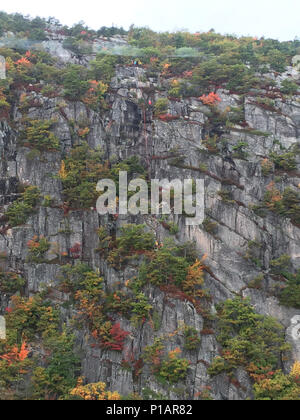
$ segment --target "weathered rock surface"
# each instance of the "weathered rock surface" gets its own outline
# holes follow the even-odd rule
[[[209,234],[201,227],[186,227],[183,218],[175,218],[180,228],[176,239],[179,243],[195,241],[199,257],[206,254],[211,273],[206,275],[205,284],[210,291],[213,299],[211,310],[220,302],[237,295],[248,296],[258,312],[276,317],[286,330],[287,339],[293,346],[293,360],[300,360],[300,311],[284,308],[270,292],[271,281],[265,281],[260,290],[249,289],[249,282],[262,272],[268,278],[270,260],[285,254],[290,254],[294,270],[300,269],[300,230],[288,220],[270,214],[263,218],[256,215],[249,208],[249,204],[257,204],[263,197],[270,180],[262,175],[260,162],[272,150],[279,150],[278,140],[285,148],[300,141],[300,107],[298,102],[276,104],[283,112],[279,115],[265,110],[253,104],[251,98],[244,99],[246,121],[252,129],[268,133],[269,137],[249,132],[239,133],[233,130],[223,135],[229,140],[223,155],[209,155],[203,144],[205,122],[207,118],[197,100],[193,98],[171,103],[170,113],[180,118],[168,123],[154,119],[151,110],[147,114],[146,128],[148,141],[146,145],[142,110],[136,102],[140,98],[156,100],[158,93],[146,94],[143,88],[157,88],[160,82],[154,79],[145,81],[145,71],[140,68],[118,68],[111,85],[113,89],[109,96],[111,110],[101,115],[88,111],[82,103],[65,103],[64,116],[57,111],[57,100],[40,97],[44,107],[29,110],[29,118],[56,118],[55,134],[61,139],[61,153],[43,153],[32,161],[28,157],[29,149],[17,147],[17,133],[5,122],[0,122],[0,214],[17,197],[16,180],[38,186],[44,195],[49,195],[61,204],[61,182],[53,176],[58,174],[62,157],[74,144],[68,120],[77,120],[81,115],[90,120],[91,129],[86,140],[92,148],[101,147],[107,159],[124,158],[139,154],[145,164],[151,156],[151,173],[153,178],[205,178],[205,212],[219,227],[216,235]],[[203,335],[199,354],[184,352],[191,362],[187,382],[178,385],[176,393],[158,385],[147,370],[138,378],[121,367],[122,359],[132,357],[137,362],[144,347],[153,343],[154,336],[171,336],[167,342],[167,351],[183,345],[183,337],[171,335],[184,323],[193,327],[200,332],[204,330],[204,320],[189,302],[166,298],[161,291],[150,287],[147,294],[159,317],[159,329],[155,332],[148,322],[141,328],[135,328],[127,321],[120,318],[121,326],[130,333],[123,354],[91,347],[88,331],[78,332],[78,343],[82,350],[82,375],[90,382],[105,381],[111,390],[116,390],[125,395],[147,388],[170,398],[195,398],[198,393],[210,386],[212,398],[220,400],[242,400],[253,397],[249,376],[243,370],[236,372],[240,388],[230,382],[224,374],[212,379],[207,373],[207,367],[220,351],[215,335]],[[72,212],[66,216],[60,208],[42,208],[29,219],[27,224],[0,234],[0,253],[8,257],[0,262],[4,268],[21,271],[27,280],[27,293],[32,294],[42,290],[45,285],[55,288],[60,270],[60,263],[52,252],[48,256],[48,263],[35,265],[26,262],[28,241],[35,235],[41,235],[50,239],[61,253],[66,252],[76,243],[82,244],[82,259],[102,272],[108,289],[119,283],[119,289],[135,272],[134,267],[129,267],[123,272],[117,272],[104,261],[95,250],[98,244],[96,229],[106,223],[106,218],[98,216],[95,210]],[[151,216],[137,219],[147,224],[161,243],[170,235]],[[257,241],[263,245],[259,250],[260,268],[245,259],[249,241]],[[46,49],[66,63],[73,58],[61,46],[59,41],[46,42]],[[232,147],[240,141],[248,142],[247,160],[229,158]],[[217,193],[223,188],[223,179],[233,180],[232,185],[226,187],[232,194],[235,203],[225,203]],[[161,159],[175,152],[184,160],[184,168],[172,166],[171,159]],[[299,186],[300,178],[298,173],[293,177],[282,177],[283,186]],[[235,104],[236,98],[221,90],[222,107]],[[124,218],[116,222],[114,229],[131,220]],[[207,172],[196,171],[204,162]],[[291,360],[285,364],[288,370]]]

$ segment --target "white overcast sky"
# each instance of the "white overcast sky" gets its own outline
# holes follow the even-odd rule
[[[11,13],[18,12],[26,15],[46,17],[53,16],[59,19],[64,24],[71,25],[82,20],[91,28],[98,29],[102,26],[108,26],[115,25],[127,28],[133,23],[137,26],[148,26],[157,31],[187,29],[193,32],[200,31],[206,31],[212,28],[221,33],[228,34],[246,35],[271,37],[283,40],[292,40],[300,35],[300,0],[145,0],[100,0],[96,1],[90,0],[77,1],[59,0],[1,0],[0,10]]]

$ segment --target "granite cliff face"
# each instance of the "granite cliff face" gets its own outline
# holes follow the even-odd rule
[[[39,103],[39,107],[29,107],[27,117],[33,120],[55,120],[53,131],[60,141],[60,151],[44,151],[33,159],[28,157],[29,149],[18,144],[18,124],[23,116],[17,101],[13,109],[14,123],[4,118],[0,123],[0,211],[3,216],[11,203],[19,196],[18,183],[36,185],[44,196],[51,196],[56,206],[40,206],[25,224],[11,228],[3,218],[0,238],[1,270],[19,273],[26,279],[25,296],[31,296],[48,288],[52,302],[61,305],[68,300],[68,294],[62,292],[58,286],[62,263],[51,250],[47,252],[45,263],[28,262],[28,242],[35,236],[47,238],[59,251],[60,255],[69,255],[72,245],[81,244],[76,264],[80,260],[99,270],[104,279],[106,292],[126,291],[126,281],[138,275],[140,259],[131,260],[120,271],[113,267],[97,249],[99,245],[98,229],[102,226],[107,227],[109,235],[119,235],[121,227],[129,223],[146,224],[146,230],[153,233],[158,243],[164,243],[170,236],[179,244],[194,242],[199,259],[206,255],[204,289],[208,289],[211,297],[206,310],[213,315],[219,303],[237,296],[248,297],[258,314],[274,316],[284,328],[286,339],[291,345],[289,357],[282,360],[282,368],[287,374],[295,361],[300,360],[300,311],[280,304],[277,291],[286,284],[284,278],[273,275],[271,262],[286,254],[291,257],[289,272],[300,270],[300,228],[293,218],[278,214],[267,207],[262,215],[252,207],[263,203],[266,192],[276,188],[283,192],[287,187],[297,191],[300,184],[300,156],[295,152],[296,167],[291,171],[272,167],[265,172],[262,162],[269,162],[270,154],[298,147],[300,136],[300,105],[298,96],[290,96],[288,100],[276,97],[272,106],[265,106],[257,101],[255,91],[248,95],[238,95],[222,89],[215,90],[221,100],[216,106],[220,114],[230,107],[242,109],[245,129],[213,122],[208,108],[198,98],[170,99],[167,112],[168,121],[155,117],[153,107],[147,107],[145,114],[142,103],[155,102],[160,98],[168,97],[168,79],[158,74],[150,74],[141,66],[125,66],[117,65],[107,96],[108,109],[101,112],[92,111],[83,102],[43,96],[40,92],[31,92],[31,98]],[[218,400],[243,400],[253,397],[252,384],[247,372],[241,368],[236,369],[234,381],[225,372],[213,377],[208,374],[208,368],[221,351],[217,338],[217,322],[199,312],[189,300],[180,298],[149,284],[144,291],[156,315],[156,327],[149,322],[134,326],[127,318],[118,315],[117,320],[128,333],[122,353],[90,345],[94,342],[88,329],[76,330],[76,346],[81,356],[81,373],[87,383],[105,382],[108,388],[125,396],[134,393],[142,395],[143,389],[149,389],[158,396],[174,399],[198,399],[207,389],[212,398]],[[61,168],[61,162],[78,141],[69,123],[83,118],[90,129],[85,139],[91,149],[102,149],[106,160],[113,162],[137,155],[153,179],[173,179],[200,178],[205,180],[205,212],[211,228],[186,226],[184,217],[174,216],[173,220],[179,229],[175,236],[154,216],[120,216],[116,218],[98,215],[94,209],[63,211],[62,181],[56,176]],[[159,383],[152,374],[150,365],[146,365],[137,374],[137,364],[145,347],[153,344],[155,337],[165,337],[165,352],[171,351],[178,347],[184,350],[184,336],[181,325],[192,326],[202,338],[197,351],[183,350],[182,356],[190,361],[187,378],[174,386],[166,386]],[[63,48],[60,40],[44,41],[44,48],[59,59],[88,65],[89,57],[79,59]],[[269,74],[278,85],[285,78],[297,81],[300,76],[296,69],[289,67],[285,73]],[[3,292],[0,296],[0,305],[2,316],[9,305],[9,297]],[[75,309],[62,309],[64,322],[69,323]],[[218,136],[218,144],[208,147],[206,140]],[[270,184],[277,175],[276,186]],[[124,368],[124,360],[129,362]]]

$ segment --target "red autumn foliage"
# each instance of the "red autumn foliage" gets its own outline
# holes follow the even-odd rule
[[[193,75],[193,71],[186,71],[183,73],[183,77],[186,78],[191,78]]]
[[[115,323],[112,327],[110,331],[111,341],[107,342],[102,342],[102,347],[108,349],[118,351],[122,351],[124,347],[124,342],[126,338],[129,334],[129,332],[125,331],[121,328],[120,323]]]
[[[221,102],[221,98],[216,94],[213,92],[210,93],[210,94],[206,96],[206,95],[201,96],[200,99],[204,105],[213,106],[217,104],[219,102]]]
[[[165,122],[167,122],[179,119],[179,116],[175,116],[170,114],[163,114],[158,116],[159,119]]]
[[[79,259],[81,255],[81,244],[79,243],[75,243],[70,249],[70,251],[72,258],[77,259]]]
[[[16,61],[16,64],[20,66],[29,67],[32,65],[30,61],[25,57],[22,57],[22,58]]]

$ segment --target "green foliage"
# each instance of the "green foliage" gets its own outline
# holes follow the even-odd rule
[[[283,271],[289,267],[291,261],[291,257],[288,255],[285,254],[283,255],[277,259],[271,260],[270,262],[271,272],[278,275],[282,273]]]
[[[288,79],[286,79],[281,82],[281,92],[288,95],[293,95],[297,93],[299,89],[299,85],[293,81]]]
[[[282,202],[284,209],[284,214],[291,218],[291,220],[297,224],[300,224],[300,194],[296,191],[291,188],[286,188],[283,194],[283,198]]]
[[[293,274],[284,272],[284,275],[287,279],[287,284],[280,293],[279,296],[280,303],[285,306],[300,309],[300,270],[295,274]]]
[[[158,116],[164,114],[166,114],[168,110],[169,102],[167,98],[161,98],[157,100],[154,106],[155,115]]]
[[[46,361],[46,368],[38,367],[34,370],[32,378],[33,398],[44,400],[51,399],[57,399],[62,398],[67,395],[70,390],[75,387],[77,381],[76,380],[80,371],[80,359],[74,354],[74,345],[75,337],[64,330],[62,334],[56,334],[46,340],[45,341],[45,347],[48,353],[50,353]]]
[[[149,320],[150,312],[153,308],[148,299],[145,295],[144,293],[138,293],[135,297],[135,301],[131,302],[131,308],[133,315],[131,319],[134,325],[138,325],[140,322],[144,322],[147,318]]]
[[[264,278],[264,274],[257,275],[254,279],[249,282],[248,287],[248,288],[257,289],[261,289],[262,287],[263,282]]]
[[[296,157],[294,152],[290,151],[282,154],[280,154],[273,152],[270,155],[271,160],[274,162],[276,168],[279,169],[283,169],[289,171],[295,170],[297,168],[297,164],[295,159]]]
[[[13,344],[20,343],[22,339],[35,341],[39,337],[51,337],[58,330],[59,322],[59,312],[39,295],[36,295],[28,299],[15,296],[12,299],[12,311],[7,314],[6,318],[7,328],[9,332],[9,338]]]
[[[94,297],[101,297],[103,294],[103,279],[85,263],[79,263],[74,266],[70,265],[66,265],[61,268],[61,287],[65,292],[70,293],[74,296],[79,291],[85,291],[89,294]]]
[[[4,294],[12,295],[22,290],[26,283],[26,281],[21,277],[15,273],[11,272],[4,272],[0,271],[0,292]]]
[[[117,63],[117,58],[113,56],[103,55],[98,55],[95,60],[90,62],[90,78],[94,80],[100,80],[106,83],[110,83],[111,80],[114,75],[115,71],[115,67]]]
[[[168,356],[164,356],[164,346],[161,338],[155,338],[153,345],[145,347],[143,351],[143,360],[147,363],[151,365],[152,372],[159,381],[163,383],[167,382],[171,384],[174,384],[186,378],[190,362],[186,359],[179,358],[179,354],[182,352],[178,348],[174,350],[169,352]]]
[[[188,272],[189,262],[183,257],[178,255],[179,253],[179,249],[175,247],[163,247],[156,252],[154,259],[149,262],[141,267],[140,275],[141,280],[146,279],[152,284],[158,286],[169,284],[174,284],[179,287],[181,286],[186,279]]]
[[[261,163],[262,174],[265,176],[266,176],[270,175],[273,171],[274,170],[274,166],[272,162],[268,159],[264,159]]]
[[[28,242],[29,253],[28,251],[27,263],[28,262],[37,263],[35,264],[41,263],[45,261],[45,255],[49,250],[51,246],[51,245],[47,238],[43,237],[38,238],[37,236]]]
[[[21,346],[14,346],[4,345],[4,347],[0,341],[0,401],[5,400],[20,399],[24,396],[21,389],[26,386],[28,371],[29,373],[32,363],[27,357],[26,343]],[[9,356],[7,361],[4,356]],[[24,345],[25,349],[21,350]]]
[[[281,352],[289,348],[285,343],[283,329],[279,323],[273,318],[260,315],[254,312],[254,308],[250,305],[249,300],[238,297],[232,300],[228,300],[221,305],[218,312],[218,340],[222,347],[222,356],[215,359],[208,371],[212,375],[216,375],[222,372],[232,373],[238,367],[245,367],[254,379],[263,370],[273,370],[279,367],[279,363]]]
[[[62,182],[63,186],[63,191],[64,201],[68,203],[69,208],[82,209],[94,207],[100,194],[96,191],[96,187],[99,180],[104,179],[111,179],[116,183],[117,191],[119,191],[118,185],[119,183],[119,171],[127,171],[128,175],[128,182],[132,176],[141,175],[139,176],[144,177],[145,170],[139,163],[137,157],[132,157],[113,165],[110,169],[108,162],[103,160],[103,154],[99,149],[95,150],[88,147],[87,143],[84,143],[72,149],[70,153],[61,164],[61,168],[58,175]]]
[[[189,326],[185,326],[184,331],[184,338],[185,342],[184,347],[186,350],[192,351],[197,350],[201,342],[201,340],[198,331],[194,328]]]
[[[67,99],[75,101],[83,97],[89,88],[89,84],[87,80],[88,76],[87,70],[82,66],[72,64],[67,67],[64,71],[63,80],[62,79],[64,90],[64,94]]]
[[[269,63],[272,69],[278,72],[283,72],[286,70],[287,62],[287,58],[285,54],[281,51],[279,50],[274,48],[268,52],[267,58],[267,62]]]
[[[78,312],[77,325],[82,328],[84,326],[88,327],[93,338],[101,348],[117,351],[122,351],[124,347],[124,341],[129,333],[125,331],[120,327],[120,323],[113,324],[113,318],[107,312],[114,312],[121,313],[130,308],[129,302],[121,302],[126,297],[121,293],[116,292],[112,295],[106,295],[103,289],[103,280],[98,273],[89,268],[86,264],[78,264],[73,267],[68,265],[62,268],[61,290],[70,294],[71,300]]]
[[[134,225],[130,224],[122,227],[120,236],[116,240],[116,245],[114,249],[110,251],[109,255],[108,260],[111,264],[120,266],[130,259],[135,257],[139,254],[144,254],[153,251],[155,243],[155,239],[153,233],[145,233],[145,225]]]
[[[126,35],[128,32],[121,27],[121,28],[115,27],[117,26],[107,27],[103,26],[97,31],[97,35],[100,36],[111,37],[117,35]]]
[[[261,209],[265,208],[270,210],[280,216],[286,217],[290,218],[293,223],[297,225],[300,224],[300,196],[299,192],[289,187],[284,190],[283,194],[278,190],[274,187],[269,188],[265,195],[264,199],[264,203],[260,207]]]
[[[196,67],[193,73],[193,84],[197,85],[203,91],[208,93],[216,86],[224,85],[226,89],[240,93],[244,93],[253,87],[257,85],[258,81],[254,74],[253,70],[248,68],[246,65],[240,63],[238,64],[225,64],[220,62],[220,58],[212,58],[211,60],[205,61]]]
[[[44,30],[46,26],[46,20],[38,17],[31,19],[22,15],[18,13],[12,14],[8,14],[4,12],[0,12],[0,35],[3,35],[4,31],[20,32],[18,33],[22,32],[26,33],[30,39],[37,39],[42,41],[46,39]]]
[[[35,211],[40,199],[40,190],[36,187],[31,186],[27,187],[22,195],[22,197],[15,201],[8,209],[6,213],[10,226],[16,226],[25,224],[30,215],[34,214]]]
[[[300,399],[300,391],[299,376],[290,375],[286,375],[282,372],[278,371],[279,372],[272,372],[269,378],[267,378],[254,385],[255,397],[256,400],[266,400],[268,401],[275,400],[279,401],[286,400],[284,401],[291,400],[295,401]]]
[[[232,197],[232,192],[224,189],[221,190],[216,193],[221,197],[222,201],[228,204],[232,204],[235,203],[235,202]]]
[[[59,149],[59,139],[52,133],[50,131],[55,121],[39,120],[27,120],[25,129],[21,131],[20,136],[20,143],[25,146],[41,151],[50,151]]]
[[[247,251],[244,257],[245,259],[249,260],[255,264],[259,267],[262,265],[261,258],[261,251],[262,245],[258,240],[248,241],[248,246]]]
[[[218,223],[214,222],[209,218],[205,218],[205,219],[202,224],[205,231],[212,234],[216,234],[218,230]]]
[[[187,359],[183,359],[178,357],[180,350],[174,350],[169,353],[167,358],[162,361],[159,371],[156,375],[158,379],[165,381],[172,384],[175,384],[182,380],[186,380],[187,373],[190,363]]]
[[[122,227],[120,236],[117,240],[117,246],[121,253],[124,252],[147,251],[153,250],[155,243],[154,237],[152,233],[145,233],[144,228],[145,230],[146,225],[135,225],[127,225]]]
[[[71,150],[70,155],[63,161],[61,170],[59,175],[63,185],[63,191],[64,201],[67,202],[70,208],[87,208],[95,206],[99,194],[96,190],[96,185],[99,180],[112,177],[107,164],[103,162],[101,151],[95,151],[89,148],[86,143]]]
[[[156,370],[156,365],[159,365],[161,355],[163,354],[164,347],[162,338],[155,338],[153,344],[145,347],[143,350],[143,360],[148,363],[152,364],[152,369]]]
[[[244,142],[240,142],[235,146],[233,148],[233,157],[235,158],[242,159],[246,159],[246,158],[248,155],[246,151],[244,150],[247,146],[248,148],[248,143]]]
[[[163,226],[166,229],[171,233],[169,234],[175,235],[179,232],[179,228],[177,224],[176,223],[172,221],[168,221],[168,217],[167,216],[163,216],[160,218],[160,222]]]
[[[203,142],[204,145],[211,154],[215,154],[219,153],[218,140],[219,142],[218,136],[216,135],[212,137],[206,137],[204,141]]]

